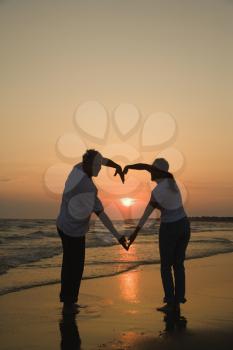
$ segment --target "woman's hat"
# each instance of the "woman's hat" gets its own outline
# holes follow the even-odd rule
[[[152,165],[156,167],[158,169],[163,171],[168,172],[169,168],[169,164],[166,159],[162,158],[159,158],[155,159],[155,160]]]

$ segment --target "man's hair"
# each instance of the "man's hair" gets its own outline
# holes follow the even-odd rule
[[[100,155],[100,153],[94,149],[89,149],[83,154],[82,161],[84,166],[88,165],[92,165],[92,164],[94,160],[97,155]]]

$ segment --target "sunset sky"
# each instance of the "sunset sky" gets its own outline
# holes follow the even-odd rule
[[[185,205],[189,215],[233,216],[233,161],[232,157],[233,99],[232,67],[233,57],[233,1],[229,0],[114,0],[20,0],[0,0],[1,77],[0,82],[1,145],[0,152],[1,171],[0,178],[0,218],[56,218],[61,196],[53,191],[57,178],[52,179],[50,169],[65,169],[63,176],[80,158],[80,151],[86,147],[94,147],[123,166],[138,160],[150,163],[162,152],[169,151],[171,170],[185,189]],[[111,177],[114,172],[103,169],[96,181],[100,197],[113,217],[117,217],[116,208],[124,215],[138,216],[149,197],[151,186],[149,175],[141,172],[130,172],[123,186],[118,179]],[[165,131],[163,123],[146,130],[145,123],[149,115],[157,113],[170,114],[175,122],[175,129],[169,138],[149,148],[144,144],[154,136],[157,141]],[[128,137],[121,134],[114,122],[117,106],[133,106],[140,120]],[[133,112],[129,108],[127,113],[119,114],[120,128],[130,127]],[[83,121],[86,133],[78,127],[79,113],[83,115],[82,106],[86,103],[91,112]],[[124,206],[121,198],[132,198],[133,212],[129,213],[130,207]],[[89,101],[97,101],[103,108],[102,112]],[[106,126],[106,132],[100,142],[95,138],[105,131]],[[179,168],[176,172],[176,164],[180,160]],[[74,150],[78,143],[77,157]],[[72,157],[66,156],[71,151]]]

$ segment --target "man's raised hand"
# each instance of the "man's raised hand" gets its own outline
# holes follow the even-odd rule
[[[112,160],[108,158],[103,157],[102,160],[102,165],[109,167],[115,168],[115,172],[114,176],[119,175],[121,179],[122,183],[124,183],[124,174],[122,169],[121,166]]]

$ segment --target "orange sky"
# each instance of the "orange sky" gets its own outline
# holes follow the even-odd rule
[[[233,51],[232,47],[233,27],[232,21],[233,3],[229,0],[220,1],[212,0],[205,1],[131,0],[110,2],[106,0],[93,1],[54,0],[48,1],[0,1],[1,72],[0,89],[1,141],[0,210],[0,217],[43,218],[55,218],[59,207],[59,195],[52,194],[47,188],[55,186],[57,180],[45,182],[48,169],[62,162],[65,168],[79,161],[82,147],[94,147],[123,165],[133,162],[138,154],[138,160],[151,163],[161,152],[169,151],[171,170],[181,161],[180,168],[173,173],[187,192],[186,207],[189,215],[233,215],[232,196],[233,161],[232,154],[232,71]],[[130,173],[123,188],[119,180],[111,177],[112,173],[106,175],[102,170],[96,182],[100,189],[99,194],[106,206],[118,204],[121,197],[131,197],[136,199],[132,216],[138,216],[149,195],[151,187],[149,175],[138,172]],[[128,137],[121,134],[114,122],[117,108],[124,104],[134,106],[139,115],[140,120]],[[145,124],[148,116],[160,112],[169,113],[175,122],[175,132],[164,142],[157,142],[164,131],[163,122],[145,130]],[[77,127],[78,110],[85,101],[98,101],[104,108],[107,118],[96,106],[83,121],[87,134]],[[131,125],[131,110],[119,112],[118,119],[123,131]],[[148,151],[143,143],[154,137],[155,143]],[[103,140],[99,141],[94,136],[100,136],[105,126],[105,120],[107,125]],[[109,207],[110,214],[115,217],[116,209]],[[70,159],[66,154],[77,148]],[[120,215],[132,215],[124,210]],[[147,136],[143,142],[143,132]]]

